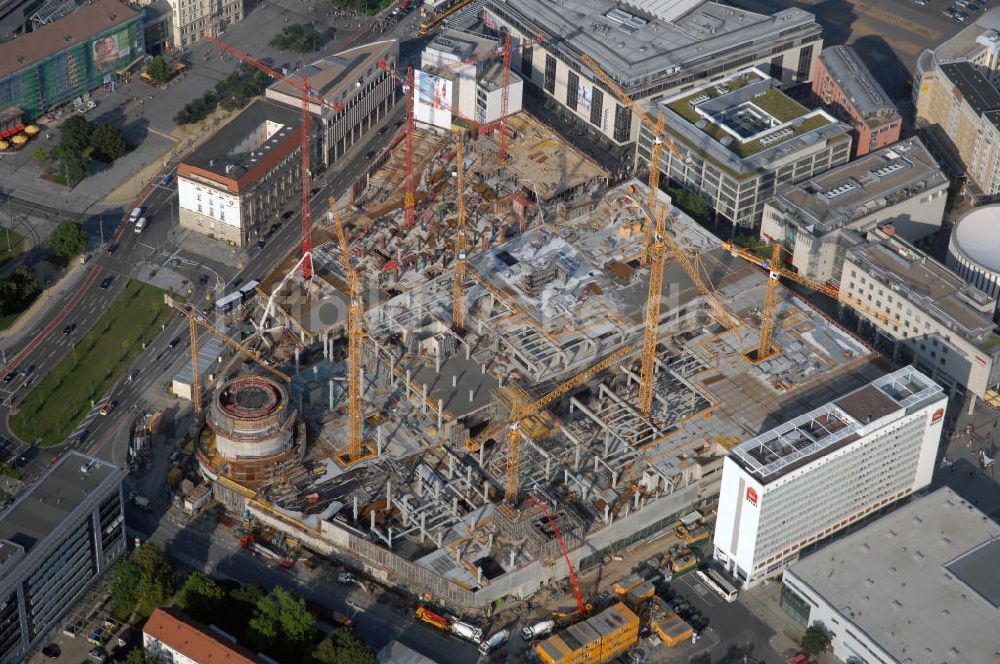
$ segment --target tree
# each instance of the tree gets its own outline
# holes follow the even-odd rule
[[[348,628],[338,628],[331,633],[330,637],[319,643],[312,653],[312,661],[316,664],[375,664],[376,660],[374,652]]]
[[[164,84],[170,77],[170,70],[165,60],[160,56],[156,56],[150,60],[145,71],[153,81],[158,84]]]
[[[93,130],[90,139],[90,145],[94,151],[94,156],[101,161],[110,163],[128,153],[128,145],[120,131],[109,124],[103,122]]]
[[[90,139],[93,128],[89,122],[81,115],[71,115],[63,124],[61,128],[60,141],[60,147],[78,153],[83,153],[90,144]]]
[[[125,664],[160,664],[159,658],[150,654],[142,647],[136,647],[129,652],[127,658],[126,656]]]
[[[50,155],[44,148],[39,146],[34,149],[33,156],[39,167],[44,169],[50,161]]]
[[[195,619],[210,624],[219,622],[219,615],[224,609],[226,594],[223,588],[216,582],[199,571],[195,571],[187,579],[178,594],[176,601],[177,605]]]
[[[132,553],[129,558],[117,567],[111,585],[112,600],[116,606],[124,611],[134,610],[143,616],[148,616],[153,609],[164,604],[172,593],[171,580],[171,570],[157,546],[146,543]]]
[[[54,230],[49,241],[53,250],[64,259],[68,259],[79,254],[86,249],[89,240],[88,235],[82,224],[70,221],[62,221]]]
[[[281,661],[300,661],[307,652],[314,634],[315,617],[308,610],[303,599],[277,586],[258,600],[253,618],[249,622],[248,641],[256,648],[273,654]]]
[[[33,273],[28,267],[23,265],[17,267],[9,277],[0,280],[0,313],[7,315],[20,312],[27,308],[37,295],[39,290],[38,282]]]
[[[806,629],[801,641],[801,646],[804,653],[811,656],[815,656],[830,649],[831,641],[829,634],[819,623],[814,623]]]

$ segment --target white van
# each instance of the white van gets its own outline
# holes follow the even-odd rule
[[[142,207],[135,207],[131,212],[129,218],[129,223],[134,223],[141,218],[142,211]]]
[[[134,232],[137,234],[141,233],[145,227],[147,222],[145,217],[140,217],[135,224]]]

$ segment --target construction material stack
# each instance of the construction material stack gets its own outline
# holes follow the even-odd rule
[[[638,641],[639,617],[624,604],[619,602],[599,614],[572,626],[536,645],[535,650],[540,660],[546,664],[576,664],[580,663],[597,664],[608,661],[630,649]]]

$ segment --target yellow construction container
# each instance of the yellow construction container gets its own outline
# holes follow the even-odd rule
[[[639,607],[646,601],[654,596],[655,592],[655,585],[650,581],[645,581],[629,590],[626,595],[626,600],[630,606],[634,609]]]
[[[645,580],[641,575],[632,575],[613,584],[612,589],[617,595],[621,596],[625,595],[634,588],[642,584]]]
[[[623,603],[616,603],[601,613],[548,638],[535,646],[535,651],[541,661],[547,664],[598,664],[609,660],[631,648],[638,641],[639,617]]]
[[[649,625],[653,632],[671,648],[691,638],[694,629],[664,604],[657,596],[650,602]]]
[[[693,569],[697,563],[697,558],[692,552],[688,551],[686,554],[678,556],[672,559],[671,564],[671,568],[674,574],[679,574]]]

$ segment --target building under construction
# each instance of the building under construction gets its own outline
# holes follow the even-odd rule
[[[556,137],[518,131],[506,170],[490,166],[494,137],[468,138],[461,152],[449,138],[424,136],[436,148],[421,161],[415,226],[406,228],[398,205],[372,217],[380,185],[371,184],[366,212],[345,208],[346,223],[315,230],[315,279],[303,283],[292,258],[261,285],[268,298],[256,326],[261,346],[298,359],[288,398],[300,408],[268,424],[267,437],[301,417],[301,436],[280,437],[282,453],[295,458],[251,485],[230,472],[216,486],[216,497],[319,552],[336,557],[379,580],[462,613],[484,613],[505,600],[524,598],[567,576],[555,527],[574,565],[584,568],[631,544],[669,529],[692,508],[710,514],[718,495],[723,455],[734,444],[880,375],[874,352],[803,299],[778,285],[756,266],[731,254],[718,239],[673,208],[662,233],[652,234],[646,186],[636,181],[608,190],[606,174]],[[341,349],[349,302],[364,302],[357,373],[348,372]],[[273,392],[215,399],[208,414],[220,455],[220,412],[233,403],[276,404]],[[357,436],[365,441],[364,454],[343,456],[352,420],[351,389],[360,399]],[[754,356],[762,326],[768,330],[768,352]],[[383,205],[390,205],[396,190],[388,183]],[[467,250],[454,251],[461,237]]]

